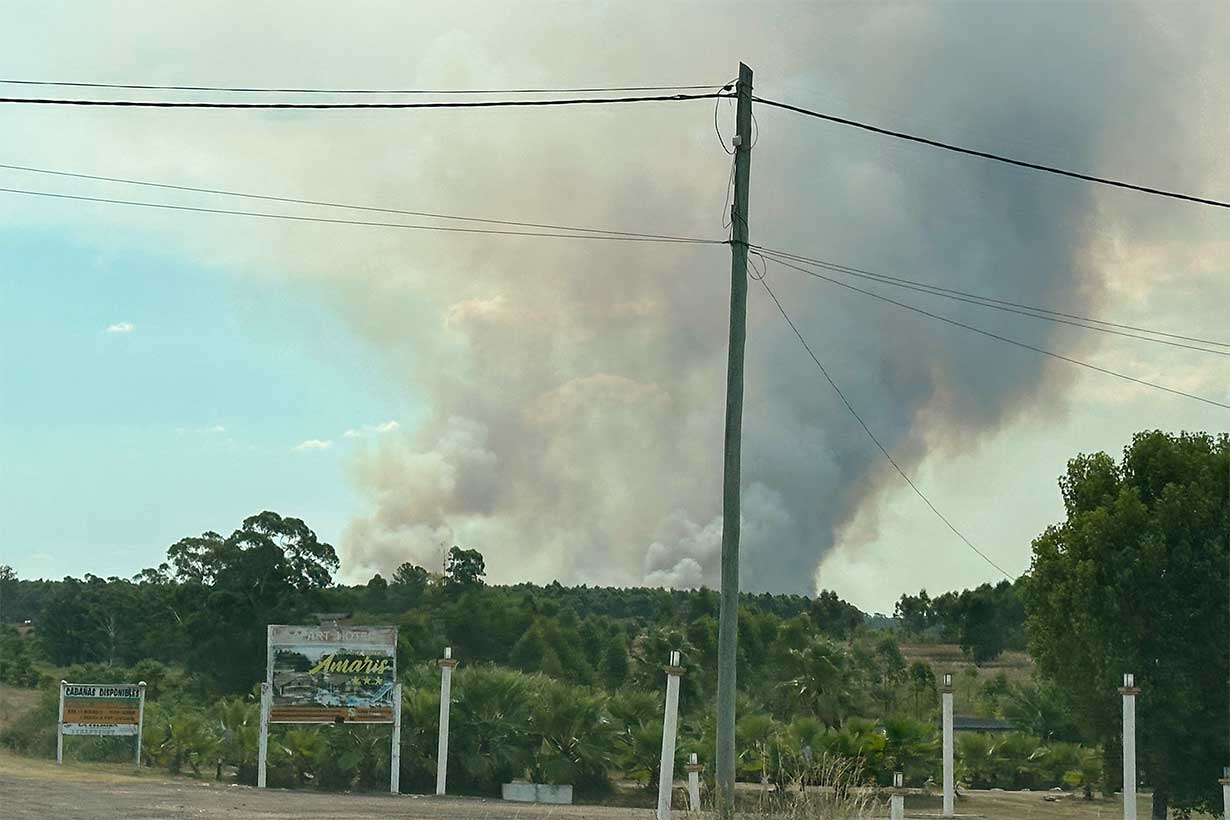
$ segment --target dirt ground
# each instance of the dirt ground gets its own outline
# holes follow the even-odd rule
[[[616,820],[652,820],[650,811],[583,806],[540,807],[477,799],[443,799],[412,796],[329,794],[271,789],[266,790],[165,776],[121,766],[74,764],[59,768],[53,763],[0,753],[0,816],[7,820],[183,820],[365,820],[369,818],[398,818],[402,820],[435,820],[442,818],[465,820],[537,820],[541,818],[592,818]]]
[[[390,817],[405,820],[535,820],[581,818],[600,820],[652,820],[654,813],[648,810],[590,806],[535,806],[480,799],[317,793],[303,791],[267,790],[181,778],[115,764],[70,764],[62,768],[49,761],[28,759],[0,751],[0,816],[7,820],[187,820],[355,820]],[[1118,801],[1085,801],[1064,797],[1052,803],[1046,793],[966,792],[957,806],[958,816],[991,820],[1111,820],[1123,815]],[[936,818],[940,812],[939,799],[918,796],[907,800],[907,819]],[[1149,800],[1146,795],[1140,804],[1138,816],[1149,817]],[[678,811],[679,820],[689,816]]]

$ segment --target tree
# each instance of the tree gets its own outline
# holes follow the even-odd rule
[[[931,599],[924,588],[917,596],[903,594],[895,605],[893,616],[902,622],[902,627],[908,632],[914,634],[921,634],[930,626],[933,616]]]
[[[1102,741],[1109,752],[1118,747],[1120,729],[1118,683],[1121,672],[1134,672],[1143,692],[1138,727],[1143,770],[1154,789],[1154,818],[1165,818],[1168,804],[1180,810],[1211,808],[1221,801],[1215,780],[1224,761],[1224,731],[1229,717],[1225,689],[1230,669],[1223,647],[1230,624],[1230,608],[1227,604],[1230,510],[1230,437],[1196,433],[1173,435],[1154,430],[1136,435],[1118,465],[1105,453],[1074,457],[1060,483],[1067,518],[1035,539],[1033,565],[1024,590],[1031,650],[1043,675],[1054,683],[1086,736]]]
[[[466,587],[483,585],[482,579],[485,575],[485,562],[481,553],[476,550],[464,550],[455,545],[450,550],[447,557],[445,571],[446,584],[451,587]]]
[[[4,603],[12,597],[12,593],[16,590],[18,577],[12,567],[8,565],[0,565],[0,624],[6,623],[5,616],[9,614]]]
[[[923,660],[916,660],[910,664],[907,675],[914,708],[914,717],[920,721],[928,713],[936,700],[937,684],[933,668]]]
[[[386,609],[387,603],[388,582],[377,572],[368,582],[366,587],[367,593],[365,602],[367,607],[374,612],[381,612]]]
[[[971,656],[976,664],[980,665],[998,658],[1005,648],[1003,637],[997,622],[995,605],[989,596],[975,592],[963,606],[960,618],[959,639],[962,650]]]
[[[629,652],[626,640],[620,633],[608,637],[600,662],[600,672],[602,681],[608,689],[614,690],[620,688],[628,678],[630,670]]]
[[[302,520],[267,511],[243,520],[242,526],[225,539],[213,532],[179,541],[168,549],[168,559],[181,583],[191,590],[196,603],[184,623],[192,642],[192,659],[227,692],[245,692],[260,676],[264,661],[265,625],[304,616],[319,602],[316,594],[329,585],[339,562],[333,547],[319,540]]]
[[[392,578],[392,584],[413,588],[420,591],[426,587],[430,577],[429,572],[424,568],[409,562],[404,562],[395,569]]]

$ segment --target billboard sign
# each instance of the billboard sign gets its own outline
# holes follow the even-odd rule
[[[269,723],[393,723],[394,693],[396,681],[396,627],[318,627],[270,625],[268,629],[267,679],[270,688]]]
[[[66,735],[90,735],[135,736],[139,731],[141,704],[143,697],[142,687],[135,684],[81,684],[65,683],[63,687],[63,708],[61,732]]]

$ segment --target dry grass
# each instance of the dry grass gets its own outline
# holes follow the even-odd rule
[[[930,664],[938,676],[947,670],[957,675],[969,668],[976,669],[980,681],[994,677],[1002,672],[1010,682],[1025,681],[1032,677],[1034,670],[1034,662],[1027,653],[1020,651],[1006,651],[998,659],[976,667],[957,644],[901,643],[900,650],[908,662],[920,660]]]
[[[6,728],[28,710],[36,704],[39,696],[38,690],[18,688],[0,684],[0,729]]]

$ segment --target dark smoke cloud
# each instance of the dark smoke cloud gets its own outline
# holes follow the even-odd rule
[[[410,383],[428,397],[433,416],[401,455],[372,454],[358,470],[375,503],[372,514],[356,521],[346,540],[350,567],[385,568],[456,541],[483,549],[500,576],[688,586],[715,582],[720,540],[720,457],[727,287],[725,253],[669,248],[495,246],[430,275],[444,308],[420,338],[425,356]],[[706,53],[749,54],[761,93],[826,106],[967,143],[1098,170],[1107,144],[1140,123],[1140,111],[1172,111],[1188,76],[1156,69],[1190,62],[1186,44],[1167,34],[1140,8],[1117,6],[937,6],[791,7],[744,22],[660,13],[663,66],[714,65]],[[1085,250],[1106,219],[1092,189],[800,120],[761,107],[753,171],[752,219],[754,240],[1025,302],[1095,311],[1102,275],[1086,263]],[[770,265],[770,277],[814,345],[900,462],[914,466],[933,448],[968,448],[1023,413],[1058,408],[1073,374],[1052,362],[913,317]],[[817,564],[858,510],[895,478],[817,375],[759,292],[752,291],[745,432],[744,581],[752,589],[811,592]],[[516,174],[499,201],[539,203],[535,213],[605,212],[610,223],[653,230],[718,231],[723,154],[700,126],[704,111],[671,111],[496,124],[429,159],[447,166],[467,156],[467,177],[486,180],[512,165]],[[928,303],[949,316],[1005,328],[1025,341],[1071,350],[1079,341],[1065,330],[989,317],[966,306]],[[613,18],[580,24],[582,43],[617,31],[626,20]],[[547,48],[542,70],[585,57]]]
[[[369,344],[371,366],[424,403],[423,423],[362,442],[351,473],[367,504],[343,537],[344,572],[354,580],[409,560],[436,567],[441,547],[457,543],[483,551],[494,579],[689,586],[717,582],[729,257],[726,248],[502,239],[272,226],[176,228],[168,217],[162,235],[221,266],[277,275],[328,304]],[[177,58],[219,81],[368,86],[475,86],[725,81],[743,58],[755,68],[757,93],[1022,157],[1205,190],[1201,167],[1230,178],[1216,145],[1225,145],[1228,7],[1107,4],[547,4],[470,10],[369,3],[363,16],[322,4],[301,19],[240,3],[207,13],[151,9],[143,31],[196,33]],[[620,108],[256,118],[167,117],[142,120],[99,112],[82,162],[124,173],[277,191],[473,214],[719,236],[728,166],[705,103]],[[1126,234],[1209,240],[1217,224],[1152,202],[900,143],[760,107],[752,171],[752,241],[1024,302],[1095,313],[1114,274],[1092,250]],[[878,304],[771,264],[769,279],[820,356],[901,464],[911,470],[930,454],[968,452],[1023,415],[1062,414],[1074,374],[1065,366]],[[837,544],[874,538],[874,507],[899,481],[821,379],[755,284],[750,299],[744,457],[743,579],[748,588],[811,593],[819,563]],[[911,294],[893,295],[1032,343],[1079,353],[1091,343],[1064,330]],[[106,76],[143,76],[152,45],[119,42],[93,51]],[[29,133],[63,141],[52,119],[29,120]],[[226,43],[234,77],[219,76],[217,43]],[[722,104],[722,128],[729,137],[733,115]]]

